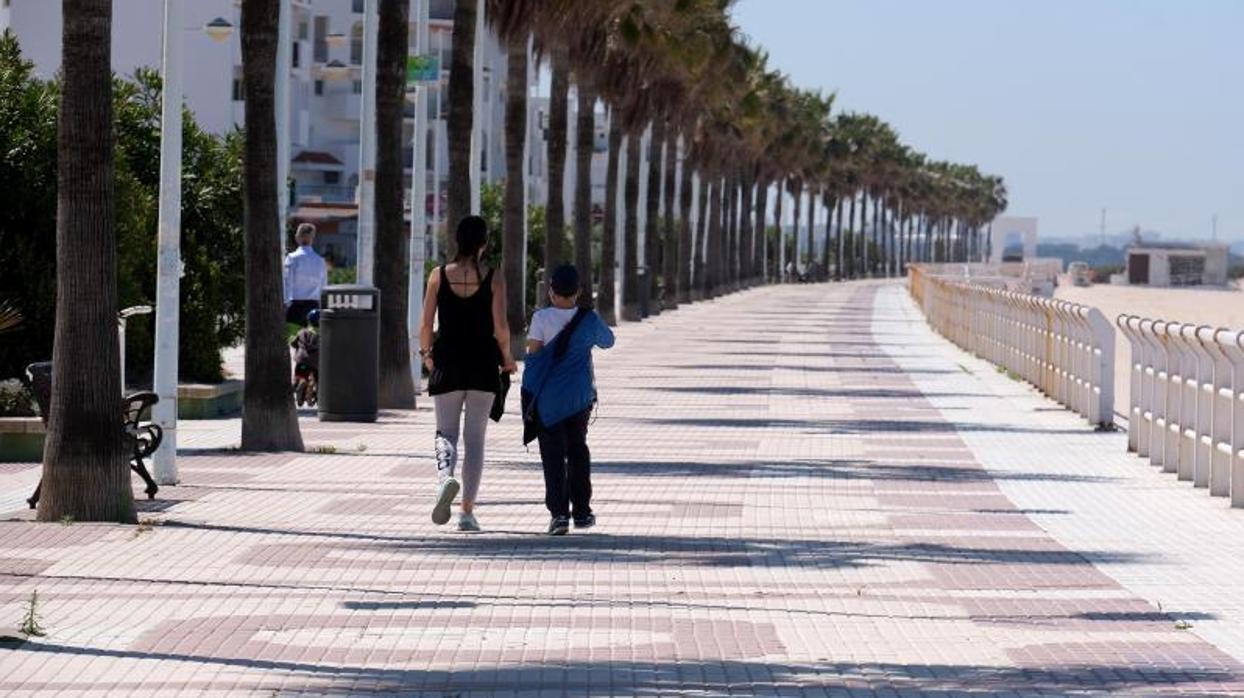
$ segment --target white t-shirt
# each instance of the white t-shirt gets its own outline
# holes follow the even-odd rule
[[[546,344],[555,338],[560,331],[572,320],[578,308],[565,309],[553,307],[547,307],[534,312],[528,333],[528,339],[541,342]]]

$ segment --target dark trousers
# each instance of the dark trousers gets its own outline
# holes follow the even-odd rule
[[[286,310],[286,322],[297,324],[301,326],[306,325],[306,320],[308,313],[312,310],[319,308],[319,302],[314,300],[293,300]]]
[[[590,477],[590,453],[586,440],[591,410],[590,408],[543,431],[538,438],[546,488],[546,506],[553,517],[571,516],[572,507],[575,518],[584,518],[591,513],[590,503],[592,492]]]

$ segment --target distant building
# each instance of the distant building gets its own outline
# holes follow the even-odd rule
[[[1000,216],[993,221],[990,231],[990,262],[994,264],[1032,260],[1037,257],[1038,232],[1038,218],[1032,217]]]
[[[1228,270],[1228,246],[1224,244],[1160,243],[1145,242],[1135,244],[1128,248],[1126,256],[1126,279],[1128,284],[1161,287],[1201,286],[1226,286]]]

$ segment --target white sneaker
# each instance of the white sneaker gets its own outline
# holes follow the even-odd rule
[[[471,513],[464,512],[460,514],[458,522],[458,530],[464,532],[479,532],[481,529],[476,517]]]
[[[454,500],[460,489],[458,481],[452,477],[443,477],[438,488],[437,499],[431,517],[434,524],[443,525],[447,523],[451,516],[451,508]]]

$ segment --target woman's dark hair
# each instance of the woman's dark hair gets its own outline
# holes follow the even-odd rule
[[[488,231],[486,222],[481,216],[465,216],[458,224],[456,231],[456,245],[457,249],[455,261],[461,262],[470,259],[481,282],[483,278],[479,264],[479,254],[487,242]]]

